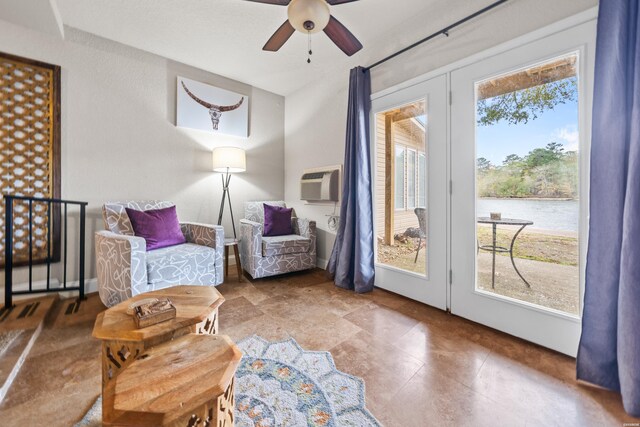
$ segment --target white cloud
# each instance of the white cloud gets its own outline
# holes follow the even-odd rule
[[[557,129],[553,132],[552,137],[558,141],[556,142],[562,143],[565,148],[565,151],[574,151],[578,150],[579,146],[579,131],[573,126],[569,126]]]

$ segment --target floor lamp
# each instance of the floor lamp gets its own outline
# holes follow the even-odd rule
[[[214,149],[212,153],[213,169],[216,172],[221,172],[223,191],[218,220],[218,225],[221,225],[225,205],[225,201],[228,201],[233,230],[234,238],[237,238],[233,213],[229,191],[229,184],[232,173],[244,172],[246,169],[246,159],[245,150],[234,147],[219,147]]]

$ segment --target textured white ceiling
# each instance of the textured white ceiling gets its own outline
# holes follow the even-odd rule
[[[398,34],[402,39],[414,41],[426,35],[435,10],[452,17],[460,17],[491,2],[491,0],[457,1],[453,8],[450,0],[364,0],[332,7],[332,13],[357,36],[365,48],[349,59],[322,33],[312,36],[313,57],[311,65],[306,63],[307,37],[296,32],[278,53],[264,52],[260,49],[271,35],[286,19],[286,7],[269,5],[239,0],[57,0],[65,25],[73,27],[262,88],[279,94],[286,95],[336,69],[342,70],[353,65],[365,65],[391,51],[398,43]],[[424,25],[405,27],[404,23],[414,23],[421,18]]]
[[[62,38],[64,37],[63,23],[56,5],[55,0],[0,0],[0,18],[4,20],[50,34]]]
[[[348,75],[348,69],[356,65],[366,66],[492,3],[495,0],[363,0],[331,7],[332,14],[350,29],[365,46],[362,50],[349,59],[322,32],[312,36],[313,55],[311,64],[306,64],[307,36],[296,32],[278,53],[265,52],[260,49],[273,33],[286,20],[286,7],[269,5],[242,0],[49,0],[57,3],[65,25],[147,51],[276,93],[286,96],[305,86],[327,78],[332,74]],[[597,0],[512,0],[452,32],[451,37],[463,37],[468,28],[481,28],[480,38],[494,39],[499,32],[518,33],[518,29],[549,23],[597,4]]]

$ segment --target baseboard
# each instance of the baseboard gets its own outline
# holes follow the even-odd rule
[[[97,278],[85,279],[85,293],[93,293],[98,291],[98,287]],[[13,289],[17,291],[24,291],[29,289],[28,282],[13,284]],[[316,266],[321,269],[326,270],[328,262],[327,260],[320,258],[316,258]],[[46,280],[42,280],[33,282],[32,287],[34,289],[41,289],[46,288]],[[63,287],[58,279],[50,279],[50,289],[58,289]],[[74,295],[77,291],[61,291],[63,297],[69,297]],[[229,266],[236,266],[236,261],[235,256],[231,255],[229,257]],[[79,281],[67,282],[67,287],[76,287],[79,285]],[[15,295],[16,299],[27,297],[33,297],[33,295]],[[4,301],[4,289],[0,293],[0,301]]]
[[[64,291],[62,283],[58,279],[52,278],[49,284],[49,289],[59,289],[63,297],[71,297],[79,291]],[[92,278],[90,279],[85,279],[85,294],[90,293],[97,292],[98,290],[97,278]],[[13,284],[13,291],[26,291],[30,288],[28,282]],[[46,280],[41,280],[32,282],[32,289],[46,289]],[[39,295],[43,295],[43,293],[39,294],[19,295],[15,296],[16,299],[25,298],[30,298]],[[67,287],[75,287],[79,286],[79,281],[67,282]],[[2,297],[1,301],[4,301],[4,288],[0,294]]]
[[[12,287],[14,291],[25,291],[29,289],[29,282],[24,282],[22,283],[14,283]],[[47,283],[46,280],[41,280],[32,282],[32,289],[41,289],[46,288]],[[62,286],[58,279],[52,278],[50,281],[50,288],[54,289],[62,287]]]
[[[98,291],[98,287],[97,278],[92,278],[90,279],[85,281],[85,293],[91,293],[96,292]]]
[[[328,264],[328,260],[317,258],[316,261],[316,266],[321,269],[326,270]]]

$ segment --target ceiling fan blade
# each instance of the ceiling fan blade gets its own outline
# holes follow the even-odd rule
[[[332,15],[328,24],[323,30],[326,34],[343,52],[349,56],[351,56],[360,50],[363,46],[353,34],[342,24],[335,18]]]
[[[268,51],[272,51],[274,52],[279,50],[291,36],[295,31],[294,27],[290,23],[287,19],[281,26],[280,26],[263,47],[263,50]]]
[[[261,3],[275,5],[287,6],[290,2],[292,0],[244,0],[247,1],[256,2]]]
[[[340,4],[353,2],[359,0],[326,0],[328,4],[333,5],[338,5]]]

